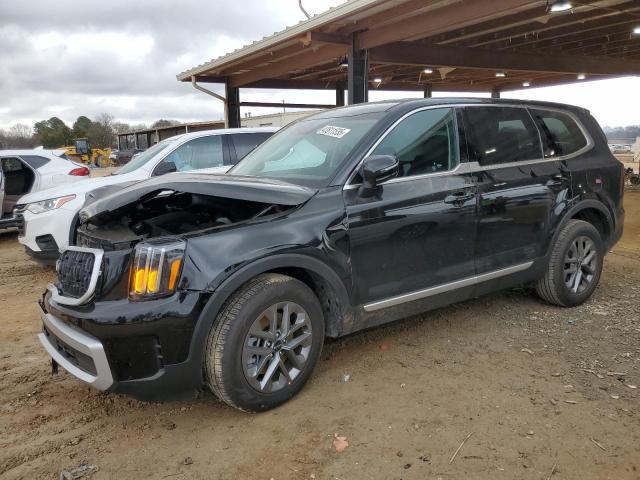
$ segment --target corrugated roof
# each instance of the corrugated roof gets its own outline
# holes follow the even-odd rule
[[[227,54],[204,63],[177,75],[177,79],[181,81],[188,80],[195,75],[218,68],[252,54],[303,35],[313,30],[321,27],[362,10],[370,8],[378,4],[389,3],[389,0],[350,0],[343,4],[332,8],[322,13],[317,14],[306,20],[301,21],[297,24],[287,28],[237,49]]]

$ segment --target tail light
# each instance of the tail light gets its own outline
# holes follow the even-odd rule
[[[80,167],[73,169],[67,174],[74,176],[86,176],[90,175],[90,170],[86,167]]]

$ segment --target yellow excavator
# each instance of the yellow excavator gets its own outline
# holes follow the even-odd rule
[[[112,166],[112,161],[110,158],[111,152],[110,148],[103,149],[91,148],[87,138],[78,138],[73,140],[73,146],[62,147],[65,151],[67,158],[71,160],[98,167],[107,167]]]

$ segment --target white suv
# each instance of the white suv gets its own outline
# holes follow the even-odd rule
[[[223,173],[254,148],[276,132],[277,128],[263,127],[265,128],[249,128],[210,130],[179,135],[159,142],[131,160],[113,174],[105,177],[93,178],[78,184],[58,187],[26,195],[20,199],[14,211],[19,231],[19,240],[25,247],[26,252],[39,263],[53,264],[59,255],[59,250],[73,244],[78,220],[78,213],[88,201],[100,193],[95,190],[111,191],[151,177],[177,171],[211,169],[216,173]]]

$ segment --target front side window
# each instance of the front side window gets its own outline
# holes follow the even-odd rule
[[[186,171],[223,166],[223,159],[222,136],[218,135],[213,135],[202,137],[191,140],[178,147],[165,158],[164,162],[173,162],[176,167],[176,171]]]
[[[420,111],[413,114],[401,121],[382,141],[371,154],[376,155],[393,155],[399,160],[399,177],[405,177],[452,170],[458,163],[458,152],[456,145],[454,110],[450,108],[440,108]]]
[[[568,155],[577,152],[586,146],[588,142],[580,128],[572,117],[564,113],[538,109],[531,109],[531,114],[536,120],[543,134],[543,138],[545,150],[545,157],[551,157]]]
[[[539,132],[537,128],[526,109],[517,107],[494,107],[474,106],[465,108],[465,125],[470,132],[468,140],[472,155],[482,166],[534,160],[543,158]]]
[[[136,170],[142,167],[150,161],[154,159],[157,155],[168,147],[172,143],[173,139],[168,139],[160,142],[141,153],[137,157],[133,158],[116,172],[114,174],[125,174]]]

